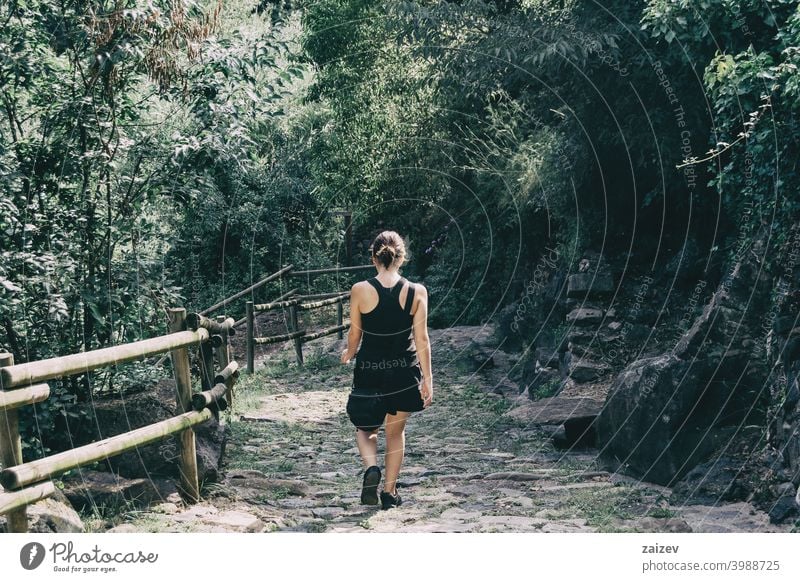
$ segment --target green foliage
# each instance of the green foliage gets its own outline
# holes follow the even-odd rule
[[[165,0],[144,3],[128,0],[111,5],[94,0],[65,3],[37,0],[0,4],[0,179],[0,350],[12,352],[19,363],[157,336],[166,330],[165,308],[187,302],[187,283],[178,238],[187,228],[205,224],[217,237],[201,229],[201,257],[216,259],[198,264],[198,301],[209,281],[218,282],[225,255],[217,258],[222,220],[203,215],[198,222],[198,208],[210,208],[225,217],[226,203],[235,207],[257,188],[270,140],[287,86],[304,74],[298,66],[279,67],[275,59],[285,44],[276,32],[282,24],[275,20],[253,42],[220,29],[222,3],[212,0],[176,3]],[[150,367],[127,367],[53,382],[53,397],[22,414],[26,448],[45,452],[49,437],[68,426],[71,431],[91,430],[79,407],[101,388],[125,389],[151,381]],[[274,231],[274,221],[248,230],[246,222],[259,220],[255,211],[231,225],[244,236]],[[240,198],[221,198],[235,190]]]
[[[779,267],[798,216],[797,186],[800,18],[797,0],[617,0],[415,1],[321,0],[313,2],[274,0],[116,2],[30,0],[0,4],[0,348],[25,362],[135,340],[165,331],[164,309],[179,304],[199,310],[289,263],[311,269],[342,261],[344,234],[334,208],[352,209],[358,243],[387,227],[406,235],[412,259],[404,273],[429,287],[432,326],[483,323],[524,296],[541,258],[556,246],[568,254],[602,246],[607,255],[630,253],[630,265],[658,263],[691,239],[700,254],[725,249],[732,257],[764,223],[773,229],[774,266]],[[153,379],[144,369],[131,367],[58,382],[53,399],[24,420],[27,447],[42,447],[37,434],[58,431],[63,418],[80,430],[82,418],[71,416],[99,388],[137,386]],[[535,335],[550,307],[538,291],[529,331]],[[350,286],[333,277],[316,281],[320,291]]]
[[[699,0],[679,3],[649,2],[642,21],[658,39],[686,43],[690,58],[700,58],[705,65],[703,79],[714,118],[715,133],[709,139],[711,148],[703,158],[711,174],[710,185],[717,191],[731,220],[738,223],[729,236],[747,242],[762,224],[770,224],[777,248],[784,246],[792,226],[797,220],[799,207],[794,193],[798,186],[797,173],[787,162],[797,158],[797,116],[800,104],[797,79],[798,49],[800,42],[800,15],[797,1],[782,0],[742,2]],[[779,267],[783,253],[771,253],[773,266]],[[729,259],[737,254],[740,244],[729,250]]]

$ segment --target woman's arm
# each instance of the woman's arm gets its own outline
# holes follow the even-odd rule
[[[360,285],[357,283],[351,287],[349,306],[350,314],[349,313],[350,325],[347,337],[348,343],[341,356],[341,362],[346,363],[356,355],[363,333],[361,325],[361,314],[359,310],[359,306],[361,298]]]
[[[426,288],[420,284],[416,284],[416,295],[417,307],[412,321],[414,339],[422,373],[423,379],[420,389],[422,397],[426,407],[431,404],[433,395],[433,384],[431,358],[431,349],[427,326],[428,302],[428,296]]]

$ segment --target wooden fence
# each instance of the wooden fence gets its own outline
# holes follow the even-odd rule
[[[317,269],[294,271],[294,265],[290,264],[240,291],[199,312],[200,316],[206,316],[226,306],[229,313],[231,304],[244,297],[250,295],[250,302],[255,303],[255,295],[271,282],[284,282],[288,279],[297,278],[303,278],[309,287],[312,279],[319,275],[337,273],[352,273],[374,269],[374,265],[339,266]],[[334,297],[342,294],[342,291],[304,295],[298,294],[299,289],[295,287],[275,298],[271,303],[258,305],[277,305],[263,311],[274,309],[284,309],[287,307],[276,304],[280,302],[296,299],[322,299]],[[248,322],[247,307],[245,304],[245,313],[233,323],[233,327],[237,327]],[[251,359],[247,358],[247,372],[252,372]],[[166,360],[166,356],[156,361],[156,366],[161,366]],[[282,340],[274,340],[274,342],[259,341],[255,343],[274,343]],[[253,333],[248,333],[248,341],[253,337]],[[297,360],[302,364],[302,353]],[[342,324],[341,317],[337,315],[340,326]],[[248,349],[248,354],[253,354],[252,350]]]
[[[343,303],[349,300],[349,291],[339,291],[311,294],[298,294],[298,288],[293,288],[267,303],[255,303],[254,299],[255,293],[269,283],[294,278],[304,278],[307,287],[315,276],[327,274],[352,273],[375,269],[374,265],[340,266],[307,270],[294,270],[294,266],[290,264],[269,275],[252,285],[224,299],[200,312],[197,316],[207,316],[219,309],[230,306],[235,301],[248,295],[252,298],[245,303],[245,316],[233,322],[232,329],[246,323],[246,371],[251,374],[254,369],[255,345],[293,341],[298,364],[303,365],[302,344],[336,332],[341,340],[345,329],[349,329],[349,322],[343,321]],[[255,326],[255,313],[279,310],[288,311],[289,333],[263,337],[256,337]],[[298,313],[305,310],[319,309],[331,305],[336,305],[337,326],[315,331],[300,329],[298,323]]]
[[[349,328],[350,322],[343,321],[343,303],[349,300],[350,290],[314,294],[296,295],[294,290],[282,295],[269,303],[257,304],[252,301],[246,302],[246,311],[244,320],[246,324],[246,358],[248,374],[254,371],[255,346],[260,345],[293,341],[298,365],[303,365],[303,343],[335,333],[342,339],[344,331]],[[255,336],[255,313],[277,310],[288,310],[289,333],[262,337]],[[298,312],[323,308],[330,305],[336,305],[336,326],[314,331],[300,328]],[[304,277],[309,280],[314,276],[333,273],[347,273],[375,269],[374,264],[357,266],[328,268],[298,271],[291,269],[282,271],[282,276],[293,277]]]
[[[106,459],[178,434],[180,446],[180,488],[190,503],[200,500],[194,431],[192,427],[207,421],[232,404],[234,383],[239,373],[239,364],[231,358],[229,337],[235,335],[237,326],[246,323],[247,372],[254,371],[254,345],[294,341],[298,364],[303,364],[302,343],[338,332],[340,340],[351,323],[343,321],[343,303],[349,299],[349,291],[298,295],[295,287],[269,303],[255,305],[252,300],[246,302],[245,316],[237,320],[222,315],[212,319],[208,315],[274,281],[287,277],[305,277],[308,283],[316,275],[355,272],[374,269],[373,265],[349,266],[297,271],[290,264],[250,286],[200,312],[187,315],[185,308],[169,309],[169,334],[117,346],[15,365],[11,354],[0,353],[0,459],[3,469],[0,473],[0,515],[7,515],[8,532],[27,532],[27,506],[55,493],[53,478],[69,470]],[[47,380],[86,373],[99,368],[145,359],[161,353],[171,358],[177,388],[176,401],[178,414],[174,417],[112,437],[26,463],[23,459],[17,412],[19,408],[47,400],[51,394]],[[255,337],[255,313],[277,309],[289,309],[290,333],[266,337]],[[337,308],[337,326],[315,331],[298,328],[298,312],[332,306]],[[188,347],[198,347],[201,391],[192,393]]]
[[[11,354],[0,354],[0,461],[4,467],[0,475],[0,483],[5,491],[0,492],[0,513],[7,516],[8,532],[19,533],[28,531],[26,506],[51,495],[56,491],[52,478],[74,468],[104,460],[133,449],[159,441],[173,434],[178,434],[180,446],[180,488],[190,502],[199,501],[199,489],[195,437],[192,427],[207,421],[231,403],[233,386],[238,374],[238,363],[230,359],[229,336],[234,334],[234,319],[223,317],[212,320],[201,314],[191,314],[187,317],[185,308],[169,309],[169,331],[167,335],[97,350],[15,365]],[[172,360],[176,387],[177,416],[153,424],[27,463],[23,462],[17,408],[46,400],[51,395],[47,380],[88,372],[95,369],[147,358],[162,353],[168,353]],[[192,394],[188,347],[199,347],[202,391]],[[220,372],[213,374],[215,354]]]

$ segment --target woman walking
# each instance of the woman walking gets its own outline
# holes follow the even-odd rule
[[[407,261],[404,241],[396,231],[382,231],[369,248],[378,275],[352,285],[350,301],[350,325],[347,348],[342,352],[341,361],[346,363],[356,356],[352,390],[347,403],[347,413],[356,430],[356,440],[365,468],[360,502],[371,505],[378,504],[378,485],[382,479],[377,459],[377,437],[380,427],[385,424],[385,478],[380,500],[383,509],[399,506],[402,501],[395,487],[404,455],[406,421],[411,412],[422,410],[431,404],[433,392],[430,343],[427,328],[427,290],[420,284],[411,283],[399,274],[399,268]]]

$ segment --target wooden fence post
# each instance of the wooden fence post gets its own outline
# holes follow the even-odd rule
[[[208,341],[201,343],[199,347],[201,380],[202,391],[209,390],[213,387],[213,382],[215,374],[214,369],[214,349],[209,339]]]
[[[223,342],[221,346],[216,349],[216,354],[220,370],[224,370],[230,362],[230,353],[229,349],[230,342],[228,334],[223,334]],[[228,389],[226,393],[226,398],[229,406],[232,410],[233,404],[232,383],[228,384]],[[216,318],[218,323],[223,323],[227,318],[223,315]]]
[[[0,410],[0,463],[6,468],[22,464],[22,448],[19,430],[18,413],[17,409]],[[28,524],[26,506],[7,512],[7,532],[12,533],[26,533],[28,529]],[[0,353],[0,367],[13,365],[13,355],[8,353]],[[6,389],[1,385],[0,389]]]
[[[291,331],[294,332],[298,331],[298,318],[296,305],[289,306],[290,323]],[[294,344],[298,366],[303,366],[302,341],[299,337],[294,339]]]
[[[247,374],[254,374],[254,335],[255,331],[254,318],[254,305],[253,301],[248,301],[246,304],[246,322],[247,328],[246,349]]]
[[[194,430],[190,427],[179,433],[178,437],[180,445],[180,464],[181,486],[184,493],[191,502],[196,502],[200,500],[195,438]],[[176,385],[176,393],[177,413],[182,414],[193,410],[191,401],[192,393],[188,348],[179,348],[170,352]],[[169,332],[176,332],[183,331],[185,327],[186,312],[185,308],[170,308],[169,313]]]
[[[336,303],[337,315],[337,326],[341,326],[343,323],[343,299],[341,299]],[[338,339],[343,339],[343,331],[339,331],[337,335]]]

